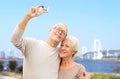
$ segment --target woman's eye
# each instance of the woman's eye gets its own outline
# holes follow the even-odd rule
[[[65,47],[69,47],[67,44]]]
[[[60,45],[63,46],[63,44]]]

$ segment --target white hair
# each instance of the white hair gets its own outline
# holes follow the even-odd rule
[[[77,38],[74,36],[67,36],[66,39],[70,40],[72,45],[73,50],[77,53],[79,48],[79,42],[78,38]]]

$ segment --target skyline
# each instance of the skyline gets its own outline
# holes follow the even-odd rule
[[[46,0],[22,1],[18,1],[14,0],[10,2],[6,0],[5,0],[0,3],[1,16],[0,14],[0,50],[5,50],[9,48],[9,47],[13,50],[17,51],[17,49],[12,45],[10,41],[10,37],[13,31],[16,26],[21,20],[30,7],[35,6],[36,6],[39,4],[41,4],[47,7],[49,6],[50,8],[48,13],[44,14],[41,16],[31,19],[27,26],[27,27],[23,36],[26,37],[32,37],[37,39],[41,39],[43,40],[48,36],[49,30],[52,26],[58,22],[62,22],[66,24],[67,25],[69,30],[69,34],[67,35],[72,35],[76,36],[79,40],[79,44],[80,46],[79,48],[81,52],[81,46],[86,46],[89,50],[93,49],[93,43],[95,39],[97,39],[101,41],[102,49],[120,49],[120,36],[119,38],[120,30],[119,32],[120,24],[120,1],[118,0],[96,0],[83,0],[85,1],[80,0],[76,0],[72,1],[66,0],[65,1],[61,0],[61,1],[54,0],[48,1],[50,0]]]

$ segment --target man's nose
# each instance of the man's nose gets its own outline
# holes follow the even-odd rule
[[[60,35],[62,35],[62,31],[60,30],[58,31]]]

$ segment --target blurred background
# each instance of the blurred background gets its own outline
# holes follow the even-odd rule
[[[58,22],[62,22],[66,24],[67,25],[69,29],[69,34],[67,35],[73,35],[77,37],[78,37],[80,46],[79,51],[75,57],[74,58],[76,62],[83,64],[86,68],[87,71],[91,73],[108,73],[113,74],[111,73],[119,74],[120,72],[120,36],[119,38],[120,30],[119,32],[120,24],[120,0],[68,0],[24,0],[26,1],[18,0],[20,1],[14,0],[10,1],[6,0],[2,0],[0,3],[0,55],[0,61],[2,66],[0,66],[0,67],[4,69],[0,69],[2,71],[14,71],[22,73],[22,69],[23,57],[22,53],[17,49],[14,47],[10,41],[10,37],[12,33],[12,32],[16,26],[24,16],[30,7],[32,7],[36,6],[40,4],[44,5],[45,7],[49,7],[49,12],[42,15],[42,16],[34,18],[28,23],[26,30],[24,34],[24,37],[32,37],[36,39],[40,39],[44,40],[47,36],[50,28],[51,27],[56,23]],[[13,70],[10,67],[11,60],[12,62],[15,66]],[[19,69],[20,66],[20,71]]]

